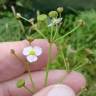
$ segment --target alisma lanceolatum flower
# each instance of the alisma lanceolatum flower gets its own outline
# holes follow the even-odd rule
[[[23,54],[26,58],[26,60],[30,63],[36,62],[37,61],[39,57],[37,56],[39,56],[43,53],[42,48],[41,48],[37,46],[31,47],[33,46],[29,46],[24,48],[22,54],[23,52]]]

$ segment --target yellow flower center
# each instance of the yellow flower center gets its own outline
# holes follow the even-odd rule
[[[36,55],[34,50],[30,50],[29,53],[29,55]]]

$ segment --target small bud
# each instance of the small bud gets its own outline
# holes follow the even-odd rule
[[[16,84],[17,88],[21,88],[25,86],[25,80],[22,79],[18,81],[17,82]]]
[[[10,50],[12,54],[15,54],[15,50],[13,49]]]
[[[42,14],[37,16],[37,21],[42,21],[40,22],[47,20],[47,15],[46,14]]]
[[[37,11],[37,16],[41,15],[40,14],[40,11],[38,9]]]
[[[29,19],[29,22],[32,24],[34,24],[34,18],[30,18],[32,19]]]
[[[17,19],[20,19],[22,17],[20,13],[17,13],[16,16]]]
[[[30,44],[33,40],[34,39],[30,36],[27,36],[27,40]]]
[[[77,23],[79,23],[81,27],[85,26],[85,21],[81,19],[77,21],[79,22]]]
[[[37,23],[35,23],[32,27],[33,30],[37,28]]]
[[[57,10],[58,13],[62,13],[64,11],[63,7],[58,7]]]
[[[49,16],[52,18],[59,16],[58,15],[57,11],[51,11],[50,13],[49,11]]]

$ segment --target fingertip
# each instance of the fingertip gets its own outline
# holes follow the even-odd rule
[[[32,96],[75,96],[75,93],[69,86],[61,84],[55,84],[57,85],[52,85],[45,88],[36,94]]]
[[[82,76],[82,74],[78,72],[72,71],[72,72],[68,74],[68,75],[64,81],[64,83],[68,85],[77,93],[81,90],[86,87],[86,80],[84,76],[83,74]]]

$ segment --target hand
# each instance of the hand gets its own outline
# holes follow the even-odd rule
[[[32,41],[32,45],[35,45],[39,46],[43,49],[43,53],[42,55],[36,63],[31,65],[30,70],[31,68],[32,73],[32,77],[37,89],[37,93],[32,96],[49,96],[48,94],[53,88],[57,89],[59,88],[60,90],[55,92],[63,93],[60,91],[65,90],[66,90],[70,93],[69,94],[74,91],[77,94],[80,90],[81,88],[85,87],[86,83],[85,78],[79,73],[75,72],[71,72],[71,73],[67,75],[67,72],[63,70],[51,70],[49,73],[48,84],[49,86],[45,88],[44,87],[44,79],[45,75],[44,71],[43,71],[46,64],[47,64],[48,58],[48,51],[49,45],[47,41],[48,40],[39,39]],[[27,46],[28,46],[28,42],[24,40],[25,41],[12,42],[0,43],[0,96],[31,96],[30,93],[26,92],[27,91],[22,88],[23,89],[19,89],[16,87],[16,83],[18,79],[23,78],[26,82],[28,84],[26,84],[30,89],[31,85],[28,76],[28,75],[25,71],[24,64],[17,59],[14,55],[10,53],[10,49],[14,49],[16,51],[17,55],[24,59],[24,57],[22,55],[22,49]],[[52,52],[51,56],[53,60],[54,59],[56,55],[57,51],[55,44],[53,44],[52,47]],[[57,81],[64,77],[65,75],[65,78],[62,85],[61,84],[57,84],[56,86]],[[66,96],[62,94],[61,94],[60,96]],[[64,86],[67,85],[70,87],[68,87]],[[52,94],[54,95],[52,96],[58,96],[56,95]],[[73,95],[69,95],[67,96],[71,96]],[[64,83],[65,85],[63,85]],[[39,91],[40,90],[42,91]],[[54,94],[54,91],[53,92]]]

